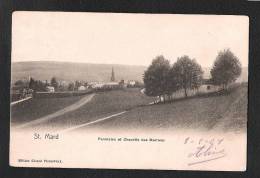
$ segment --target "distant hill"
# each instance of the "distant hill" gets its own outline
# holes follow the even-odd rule
[[[133,80],[142,81],[143,74],[147,67],[145,66],[126,65],[112,64],[100,64],[82,63],[64,62],[42,61],[34,61],[30,62],[16,62],[12,63],[12,81],[16,81],[22,79],[28,79],[29,76],[34,78],[38,80],[49,80],[55,76],[59,80],[73,81],[77,80],[88,81],[88,82],[93,81],[106,82],[110,81],[112,67],[114,68],[115,76],[116,80],[119,81],[123,79],[126,80]],[[248,77],[248,67],[242,69],[242,73],[238,80],[239,82],[243,81],[247,81]],[[204,77],[209,79],[210,75],[210,68],[203,68],[204,72]]]
[[[93,81],[106,82],[110,81],[111,74],[112,70],[112,66],[114,68],[115,76],[116,80],[119,81],[123,79],[126,80],[133,80],[142,81],[142,78],[144,71],[147,68],[144,66],[124,65],[112,64],[99,64],[83,63],[61,62],[49,62],[44,61],[44,62],[35,61],[33,62],[16,62],[12,63],[12,81],[16,81],[22,79],[28,79],[30,76],[38,80],[49,80],[55,76],[58,80],[75,81],[75,80],[88,81],[88,82]]]

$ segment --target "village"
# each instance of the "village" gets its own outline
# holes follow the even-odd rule
[[[80,81],[76,80],[75,82],[71,82],[64,80],[58,80],[54,77],[49,80],[35,80],[33,77],[29,76],[28,79],[19,80],[15,82],[11,85],[11,101],[14,102],[28,98],[45,96],[54,97],[63,97],[70,96],[74,94],[73,96],[78,95],[87,94],[91,92],[104,91],[119,89],[128,88],[143,87],[143,83],[135,80],[127,80],[121,79],[120,81],[116,81],[114,69],[112,68],[111,76],[110,81],[106,82],[92,81],[86,82],[88,81]]]
[[[24,101],[33,97],[38,98],[49,98],[66,97],[83,95],[95,92],[114,90],[130,88],[138,88],[142,94],[145,94],[145,90],[144,83],[139,81],[133,80],[126,80],[122,79],[118,81],[116,80],[114,68],[112,68],[111,72],[110,81],[105,82],[95,81],[80,81],[76,80],[75,82],[71,82],[64,80],[58,80],[54,77],[49,80],[35,80],[33,77],[29,76],[28,79],[19,80],[15,82],[11,85],[11,104],[18,103],[20,101]],[[221,89],[220,87],[212,83],[211,79],[204,76],[202,83],[199,88],[195,90],[193,89],[189,89],[188,96],[194,96],[198,94],[209,93],[215,92]],[[183,89],[174,92],[171,96],[175,99],[183,98]],[[158,96],[156,101],[152,103],[158,103],[156,102],[167,100],[164,98]]]

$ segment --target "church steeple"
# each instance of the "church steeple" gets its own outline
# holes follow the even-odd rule
[[[114,82],[115,80],[115,76],[113,67],[112,67],[111,80],[111,82]]]

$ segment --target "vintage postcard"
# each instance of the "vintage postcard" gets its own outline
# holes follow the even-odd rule
[[[10,165],[17,167],[84,168],[115,169],[199,170],[230,171],[246,171],[247,149],[248,66],[249,20],[247,16],[219,15],[144,14],[116,13],[58,12],[36,12],[17,11],[12,14],[12,41],[10,121]]]

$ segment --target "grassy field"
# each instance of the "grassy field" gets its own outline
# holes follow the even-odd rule
[[[82,96],[77,96],[73,97],[55,98],[45,98],[40,99],[36,98],[19,103],[11,107],[11,123],[13,124],[22,123],[33,120],[52,113],[65,107],[74,103],[79,100]]]
[[[233,92],[223,95],[212,95],[190,98],[181,100],[170,103],[141,107],[131,110],[125,114],[98,124],[94,127],[101,128],[136,129],[140,128],[141,129],[145,128],[171,130],[178,128],[187,128],[204,130],[217,129],[228,131],[232,130],[241,131],[246,129],[247,115],[247,86],[241,86],[231,91]]]
[[[54,119],[40,125],[40,127],[52,126],[52,128],[59,127],[69,127],[88,122],[117,113],[125,110],[129,110],[139,106],[146,105],[155,100],[153,97],[148,97],[141,93],[139,88],[127,88],[127,89],[102,92],[97,93],[91,101],[77,110],[71,112],[55,118]]]
[[[246,128],[247,114],[247,85],[235,87],[232,92],[224,94],[213,94],[177,100],[170,103],[151,105],[146,105],[156,99],[154,98],[145,96],[136,88],[103,92],[96,93],[92,100],[76,110],[70,112],[54,118],[38,125],[40,127],[50,127],[55,130],[64,129],[86,123],[124,111],[128,111],[124,114],[82,129],[88,130],[89,128],[108,129],[145,129],[147,128],[154,129],[173,130],[177,128],[206,129],[204,130],[219,129],[224,131],[235,130],[243,130]],[[52,113],[78,101],[82,96],[73,97],[46,99],[33,99],[19,104],[12,107],[12,123],[18,123],[29,121]]]

